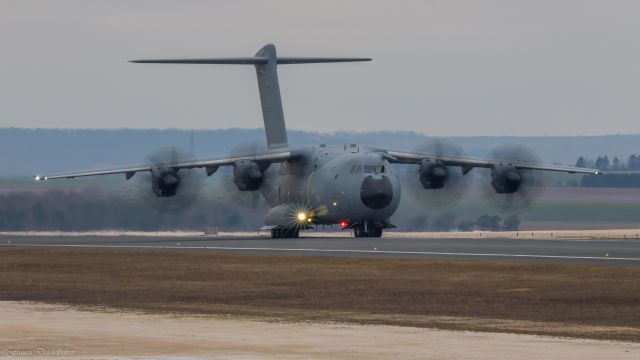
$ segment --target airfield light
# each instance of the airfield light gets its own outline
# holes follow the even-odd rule
[[[336,205],[337,207],[337,201],[333,201],[332,205],[335,207]]]

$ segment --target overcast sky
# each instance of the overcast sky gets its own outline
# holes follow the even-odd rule
[[[373,56],[373,63],[298,65],[280,66],[279,72],[287,126],[294,129],[329,132],[340,130],[411,130],[433,135],[586,135],[640,132],[640,1],[534,0],[470,1],[303,1],[299,0],[265,1],[234,0],[222,1],[120,1],[60,0],[54,1],[0,0],[0,126],[62,128],[181,128],[212,129],[232,127],[256,128],[262,125],[254,68],[247,66],[215,65],[139,65],[126,62],[134,58],[252,56],[264,43],[273,42],[282,56]]]

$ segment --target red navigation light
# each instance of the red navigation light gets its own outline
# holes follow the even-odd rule
[[[343,229],[347,227],[348,225],[349,224],[345,221],[340,221],[340,225],[342,229],[343,227]]]

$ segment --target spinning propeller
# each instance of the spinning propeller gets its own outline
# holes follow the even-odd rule
[[[269,201],[264,198],[270,198],[275,188],[274,182],[278,176],[276,166],[271,166],[267,163],[258,163],[247,161],[240,161],[232,166],[228,166],[221,169],[220,173],[219,184],[217,192],[226,200],[242,208],[253,210],[269,207]],[[234,147],[227,155],[232,157],[266,152],[266,143],[258,141],[251,141]]]
[[[411,193],[412,197],[421,203],[431,207],[441,207],[451,205],[459,201],[464,197],[471,182],[471,179],[463,174],[463,169],[456,166],[446,166],[438,159],[450,156],[464,156],[462,148],[450,140],[439,138],[432,138],[421,144],[414,149],[414,153],[427,154],[432,155],[433,158],[426,157],[421,163],[418,168],[418,175],[417,180],[414,171],[407,172],[403,178],[403,186]]]
[[[530,207],[533,202],[539,195],[543,189],[543,179],[541,171],[515,169],[510,163],[519,163],[540,164],[540,161],[533,151],[522,145],[511,144],[498,147],[491,151],[488,155],[489,159],[496,160],[496,166],[491,170],[490,183],[483,187],[484,191],[484,195],[489,204],[505,212],[512,213],[522,211]]]
[[[161,215],[178,213],[186,211],[197,201],[206,177],[202,174],[190,169],[174,169],[171,164],[193,161],[193,157],[185,152],[174,147],[166,147],[153,152],[146,157],[146,163],[151,164],[152,168],[151,172],[144,172],[136,174],[133,178],[136,185],[138,198],[151,209]]]

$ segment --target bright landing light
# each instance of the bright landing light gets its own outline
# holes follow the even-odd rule
[[[305,221],[307,217],[307,215],[303,212],[298,212],[296,216],[299,221]]]

